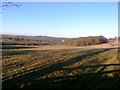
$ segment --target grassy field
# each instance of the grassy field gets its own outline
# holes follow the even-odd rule
[[[56,48],[52,49],[46,48],[48,49],[38,49],[40,48],[34,49],[36,48],[32,49],[26,48],[28,49],[20,48],[14,48],[14,50],[13,47],[11,49],[7,48],[3,49],[2,52],[2,63],[3,71],[2,75],[3,89],[9,88],[22,89],[40,88],[44,89],[51,88],[56,88],[60,89],[67,88],[90,88],[94,89],[105,88],[119,88],[120,76],[120,67],[119,58],[120,54],[118,48],[91,49],[75,48],[67,48],[69,47],[57,49]]]

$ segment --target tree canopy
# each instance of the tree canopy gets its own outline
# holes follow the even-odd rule
[[[107,38],[106,38],[103,36],[88,36],[90,37],[85,37],[75,38],[68,40],[64,43],[67,45],[78,46],[83,46],[94,45],[98,44],[107,43],[108,42]]]

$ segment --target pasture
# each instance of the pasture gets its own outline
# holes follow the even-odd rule
[[[67,88],[90,88],[94,89],[105,88],[119,88],[120,76],[120,67],[119,58],[120,54],[118,48],[97,48],[93,49],[89,48],[85,48],[66,46],[51,46],[37,47],[24,47],[20,48],[19,46],[15,47],[9,48],[4,48],[2,51],[2,69],[3,67],[2,76],[3,89],[11,88],[18,89],[22,89],[41,88],[45,89],[50,88],[56,88],[60,89]]]

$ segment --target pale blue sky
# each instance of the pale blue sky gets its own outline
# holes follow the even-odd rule
[[[16,4],[22,5],[22,6],[18,8],[16,7],[9,8],[5,8],[5,10],[3,10],[3,17],[2,15],[3,23],[3,33],[11,34],[28,35],[43,35],[47,36],[64,37],[75,37],[88,36],[92,36],[103,35],[108,38],[110,37],[114,37],[118,35],[118,3],[116,2],[100,2],[75,2],[76,3],[70,2],[72,3],[66,2],[60,2],[56,3],[52,2],[34,2],[36,3],[30,2],[32,3],[28,2],[22,3],[20,2]]]

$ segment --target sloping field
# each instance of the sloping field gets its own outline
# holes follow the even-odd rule
[[[20,89],[20,88],[24,89],[39,88],[56,88],[60,89],[67,88],[90,88],[94,89],[101,88],[119,88],[120,76],[120,66],[118,54],[120,54],[117,48],[97,49],[88,49],[73,48],[69,49],[64,49],[44,50],[24,50],[26,49],[18,50],[3,50],[2,64],[3,66],[3,76],[2,74],[3,82],[3,89],[10,88]]]

